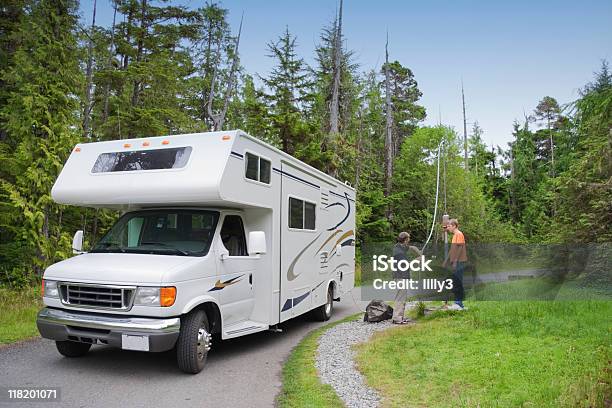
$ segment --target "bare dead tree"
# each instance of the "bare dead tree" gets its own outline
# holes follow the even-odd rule
[[[134,62],[139,63],[142,59],[143,54],[144,50],[144,42],[147,30],[148,30],[147,23],[147,0],[142,0],[141,7],[140,26],[137,37],[137,49],[135,58]],[[140,97],[142,82],[142,80],[136,77],[133,82],[133,88],[131,101],[131,105],[134,107],[138,105]]]
[[[94,35],[96,16],[96,11],[97,1],[94,0],[92,18],[91,30],[89,35],[87,63],[86,64],[86,76],[85,99],[83,115],[83,132],[86,139],[90,134],[90,122],[92,106],[93,106],[92,101],[93,54]]]
[[[387,39],[385,47],[385,64],[384,68],[385,82],[385,97],[386,115],[385,138],[385,182],[384,195],[387,196],[390,194],[391,190],[393,170],[393,162],[394,144],[392,131],[393,129],[393,109],[391,99],[391,82],[389,69],[388,46],[388,32],[387,35]],[[390,211],[388,211],[387,217],[390,218]]]
[[[388,53],[388,32],[385,48],[385,63],[384,67],[385,83],[385,98],[386,114],[385,137],[385,177],[384,196],[388,197],[391,193],[392,186],[393,168],[394,153],[393,124],[394,120],[393,115],[393,109],[391,95],[391,83],[389,62]],[[392,210],[391,205],[387,205],[386,214],[387,221],[391,221],[392,217]]]
[[[337,22],[336,31],[334,35],[333,60],[334,60],[333,67],[333,72],[332,95],[330,109],[330,133],[335,134],[339,133],[339,98],[341,75],[342,24],[343,2],[344,1],[340,0],[340,4]]]
[[[114,54],[115,46],[115,31],[117,8],[117,4],[115,1],[114,6],[113,20],[111,28],[111,39],[109,49],[109,54],[107,64],[107,69],[111,69]],[[107,120],[109,113],[109,107],[110,85],[110,81],[107,80],[105,87],[104,97],[103,114],[103,122]]]
[[[218,75],[218,64],[216,64],[211,81],[211,85],[207,105],[207,109],[209,116],[213,122],[213,130],[215,131],[222,130],[229,106],[229,104],[236,80],[236,76],[239,66],[239,54],[238,52],[243,21],[243,16],[242,16],[235,44],[232,63],[229,74],[227,87],[226,87],[223,99],[223,105],[221,111],[216,114],[213,110],[213,105],[215,85]],[[217,54],[220,62],[221,57],[221,41],[220,39],[217,49]]]
[[[363,107],[360,103],[359,112],[358,110],[359,125],[357,135],[356,145],[356,149],[355,178],[355,186],[354,184],[355,191],[358,191],[360,182],[361,174],[361,167],[362,163],[361,156],[362,145],[363,133]]]

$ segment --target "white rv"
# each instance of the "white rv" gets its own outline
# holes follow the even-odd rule
[[[112,228],[87,252],[82,252],[83,232],[77,230],[72,247],[78,255],[50,266],[45,272],[43,284],[45,308],[38,315],[37,324],[42,337],[55,340],[60,353],[70,358],[85,354],[93,344],[105,344],[131,350],[163,351],[175,348],[179,367],[189,373],[201,372],[211,345],[211,334],[227,339],[266,330],[284,321],[310,311],[323,321],[331,317],[334,301],[354,287],[355,190],[350,187],[240,130],[78,144],[74,149],[52,189],[52,199],[62,204],[122,210],[123,214]]]

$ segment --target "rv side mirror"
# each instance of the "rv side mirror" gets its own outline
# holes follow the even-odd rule
[[[83,244],[83,232],[82,230],[78,230],[74,235],[72,243],[72,247],[73,253],[77,254],[82,252]]]
[[[265,232],[261,231],[253,231],[249,233],[249,239],[248,246],[250,255],[257,255],[266,253],[266,241]]]

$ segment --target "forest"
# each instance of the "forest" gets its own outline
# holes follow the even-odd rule
[[[47,266],[70,255],[73,232],[84,229],[86,242],[92,245],[118,216],[110,210],[62,206],[53,202],[49,191],[76,143],[231,129],[243,130],[354,186],[357,192],[357,244],[391,238],[400,230],[410,231],[414,241],[425,242],[432,222],[438,165],[437,148],[443,139],[445,147],[439,157],[444,175],[438,217],[445,212],[460,220],[468,241],[490,243],[606,243],[612,240],[612,113],[612,74],[606,61],[595,67],[592,81],[582,85],[577,101],[560,105],[553,96],[543,94],[539,101],[525,101],[538,107],[514,123],[513,140],[505,146],[487,146],[477,121],[466,133],[445,125],[423,126],[427,112],[420,102],[422,92],[408,63],[393,59],[393,50],[381,44],[387,58],[378,70],[360,65],[353,51],[346,46],[343,24],[342,3],[328,25],[322,26],[312,65],[306,63],[290,27],[269,40],[266,50],[275,67],[269,72],[247,72],[240,61],[241,27],[228,24],[230,10],[212,0],[199,9],[146,0],[113,0],[113,25],[97,25],[95,13],[80,20],[77,0],[5,0],[0,9],[0,284],[16,288],[36,282]]]

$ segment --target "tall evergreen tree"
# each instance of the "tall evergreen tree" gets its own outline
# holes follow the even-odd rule
[[[296,38],[289,31],[288,26],[285,31],[277,41],[268,43],[269,56],[277,62],[269,76],[262,79],[268,90],[265,96],[268,102],[273,133],[278,137],[285,152],[293,154],[302,146],[309,136],[307,125],[304,120],[304,113],[311,105],[313,97],[310,92],[312,84],[303,59],[297,56],[296,47]]]
[[[101,139],[135,137],[173,133],[194,127],[191,109],[187,105],[191,77],[196,72],[188,46],[197,36],[197,23],[199,14],[184,7],[165,5],[156,6],[144,0],[117,0],[117,12],[124,17],[111,34],[114,55],[110,64],[105,63],[103,70],[94,73],[101,86],[96,86],[92,123],[92,127]]]
[[[353,60],[353,51],[344,49],[342,30],[342,7],[331,25],[323,28],[319,44],[315,50],[315,58],[317,65],[313,73],[315,83],[314,87],[315,101],[313,108],[313,120],[318,122],[320,138],[316,143],[321,147],[323,169],[332,176],[340,176],[339,171],[344,168],[341,164],[342,158],[350,154],[348,144],[349,134],[352,125],[353,130],[357,127],[355,120],[358,102],[357,94],[358,88],[356,79],[358,66]]]

